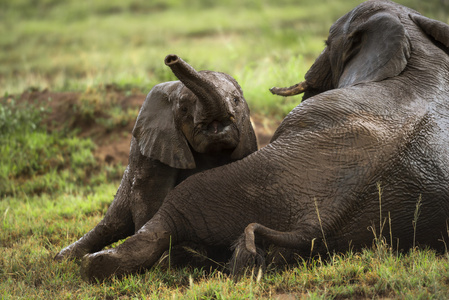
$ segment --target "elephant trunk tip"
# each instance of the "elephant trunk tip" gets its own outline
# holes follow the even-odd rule
[[[177,55],[171,54],[170,54],[166,56],[164,61],[167,66],[169,66],[178,62],[180,59]]]
[[[272,94],[286,97],[287,96],[292,96],[300,94],[306,91],[309,87],[308,82],[304,81],[290,87],[286,87],[282,88],[276,87],[271,88],[270,91]]]

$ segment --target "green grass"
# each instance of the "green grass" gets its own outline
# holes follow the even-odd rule
[[[0,197],[13,195],[17,197],[33,194],[50,193],[69,190],[78,185],[95,184],[107,180],[109,175],[116,174],[115,170],[100,170],[103,166],[95,160],[92,152],[96,145],[89,139],[82,139],[66,129],[49,132],[41,122],[48,111],[46,107],[31,103],[17,103],[13,96],[0,99],[0,138],[2,142],[0,146]],[[108,178],[117,178],[112,175]],[[114,117],[107,120],[114,120]]]
[[[0,203],[2,229],[0,233],[1,246],[0,265],[0,290],[5,298],[49,299],[90,298],[113,299],[120,297],[125,299],[134,298],[173,299],[225,299],[268,298],[283,294],[288,294],[319,299],[329,298],[378,297],[430,298],[444,299],[449,292],[449,261],[447,255],[437,255],[431,250],[412,251],[406,254],[396,254],[384,242],[358,253],[352,252],[334,255],[328,260],[316,259],[306,262],[299,260],[298,266],[281,269],[271,269],[263,274],[258,274],[258,270],[252,271],[254,275],[235,281],[219,271],[208,272],[204,270],[186,268],[169,270],[157,267],[141,275],[130,275],[121,280],[114,279],[109,282],[91,285],[82,281],[79,275],[79,264],[70,261],[61,263],[54,262],[52,258],[62,246],[66,246],[88,230],[101,219],[116,189],[116,184],[105,184],[96,187],[86,195],[80,189],[55,195],[32,196],[22,201],[9,197],[4,198]]]
[[[298,259],[298,266],[273,269],[259,275],[256,269],[253,275],[236,282],[221,272],[187,268],[182,269],[157,267],[141,275],[133,275],[120,280],[91,285],[81,281],[77,262],[55,263],[52,258],[59,250],[77,239],[101,220],[117,189],[124,167],[107,165],[96,161],[92,154],[95,144],[88,138],[82,139],[66,128],[56,132],[41,124],[49,110],[44,103],[19,103],[13,95],[31,88],[81,92],[81,99],[73,108],[73,116],[107,128],[117,128],[136,117],[138,108],[122,112],[113,95],[108,93],[106,86],[111,85],[125,93],[148,92],[155,83],[175,79],[162,60],[170,52],[179,55],[198,69],[210,69],[226,72],[234,76],[242,86],[252,111],[268,117],[280,119],[299,102],[298,97],[282,98],[272,96],[267,90],[274,85],[290,85],[300,80],[321,50],[329,27],[335,20],[361,1],[310,0],[250,1],[232,0],[216,1],[144,0],[68,1],[43,0],[39,1],[0,1],[0,94],[5,96],[0,103],[0,294],[5,299],[91,299],[139,298],[210,299],[270,298],[286,294],[314,299],[335,298],[374,298],[445,299],[449,293],[449,260],[447,254],[441,255],[429,250],[415,250],[403,254],[395,252],[381,239],[377,239],[371,249],[332,255],[327,261],[318,257],[306,262]],[[400,0],[405,4],[442,21],[449,22],[448,1]]]

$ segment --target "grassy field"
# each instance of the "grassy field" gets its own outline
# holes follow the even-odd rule
[[[125,166],[96,161],[93,153],[97,146],[95,136],[86,136],[74,125],[49,123],[47,118],[52,112],[45,102],[19,102],[22,91],[50,90],[56,92],[75,92],[82,96],[71,112],[76,120],[117,132],[124,131],[123,124],[134,122],[138,108],[123,111],[108,91],[112,87],[124,95],[148,92],[155,83],[175,79],[162,60],[169,53],[177,54],[198,69],[210,69],[229,73],[240,82],[253,113],[271,119],[281,120],[301,99],[297,97],[275,98],[267,90],[275,85],[290,85],[302,79],[306,71],[323,48],[329,25],[361,1],[309,0],[250,1],[234,0],[151,1],[115,0],[103,1],[3,0],[0,5],[0,95],[6,95],[0,101],[0,294],[5,299],[73,299],[186,298],[190,299],[255,298],[394,298],[445,299],[449,293],[449,257],[429,250],[415,250],[408,253],[397,253],[382,239],[373,239],[373,247],[360,253],[334,254],[330,259],[298,260],[298,266],[281,269],[269,269],[263,274],[253,269],[254,274],[235,282],[223,272],[189,268],[179,269],[157,267],[143,274],[94,285],[83,282],[79,275],[79,265],[75,262],[54,263],[53,257],[60,249],[74,241],[101,220],[117,189]],[[398,0],[426,15],[449,23],[449,2],[445,0]]]

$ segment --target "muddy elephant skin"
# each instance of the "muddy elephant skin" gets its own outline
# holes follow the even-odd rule
[[[229,163],[242,158],[257,150],[256,137],[250,121],[250,113],[239,84],[230,76],[223,73],[208,71],[197,71],[176,55],[168,55],[165,59],[165,64],[169,66],[179,81],[161,83],[152,88],[142,106],[136,121],[130,148],[129,162],[116,195],[103,220],[80,239],[62,250],[56,256],[57,261],[67,258],[81,258],[86,254],[98,251],[110,244],[133,234],[138,230],[156,213],[167,193],[186,178],[194,173]]]
[[[379,225],[390,215],[383,234],[391,232],[394,246],[399,245],[399,249],[408,249],[415,244],[443,249],[442,239],[448,240],[447,225],[449,208],[449,25],[427,18],[410,9],[389,1],[366,1],[339,19],[330,29],[326,47],[305,76],[305,81],[290,88],[281,89],[275,88],[273,92],[286,95],[304,91],[304,101],[285,118],[267,146],[237,162],[191,176],[170,192],[158,212],[136,234],[114,249],[87,255],[82,260],[82,275],[88,280],[106,278],[114,274],[120,275],[151,267],[169,245],[189,241],[228,248],[235,244],[235,250],[231,270],[237,271],[269,244],[279,247],[282,255],[292,251],[302,256],[310,256],[312,243],[314,253],[326,254],[323,236],[331,253],[373,245],[373,227],[379,234]],[[415,209],[419,199],[421,204],[415,232],[413,224]],[[380,202],[378,183],[382,192]]]

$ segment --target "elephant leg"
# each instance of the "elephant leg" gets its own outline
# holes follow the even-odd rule
[[[139,162],[136,166],[136,170],[134,174],[133,184],[130,199],[131,204],[129,208],[131,212],[134,225],[134,232],[136,232],[154,216],[162,204],[168,192],[174,188],[178,172],[178,170],[139,154],[140,158]]]
[[[101,251],[96,253],[90,254],[84,256],[81,265],[81,275],[84,280],[92,282],[98,281],[102,281],[114,275],[120,277],[127,274],[134,273],[150,268],[170,246],[170,232],[161,226],[159,222],[153,219],[134,235],[129,238],[123,243],[115,248]]]
[[[250,223],[245,229],[244,233],[236,242],[233,247],[234,251],[229,267],[233,275],[240,275],[245,268],[252,265],[261,266],[265,265],[264,257],[265,253],[261,249],[256,246],[256,239],[259,243],[263,242],[284,248],[291,248],[303,253],[311,247],[313,239],[319,237],[319,231],[313,232],[313,233],[307,230],[298,230],[287,232],[283,232],[271,229],[258,223]]]
[[[101,249],[110,244],[126,237],[134,233],[134,226],[131,213],[129,206],[129,197],[131,186],[129,165],[125,171],[125,172],[116,195],[104,218],[91,230],[78,240],[62,250],[55,256],[55,260],[60,261],[64,259],[74,258],[77,259],[81,258],[86,254],[101,250]]]
[[[133,234],[150,219],[157,212],[169,190],[173,189],[176,181],[178,170],[170,167],[162,163],[142,155],[134,136],[131,141],[129,161],[129,164],[125,171],[119,188],[116,195],[103,220],[90,231],[77,241],[65,248],[56,255],[55,260],[61,260],[67,258],[81,258],[86,254],[96,252],[117,241],[125,238]]]

